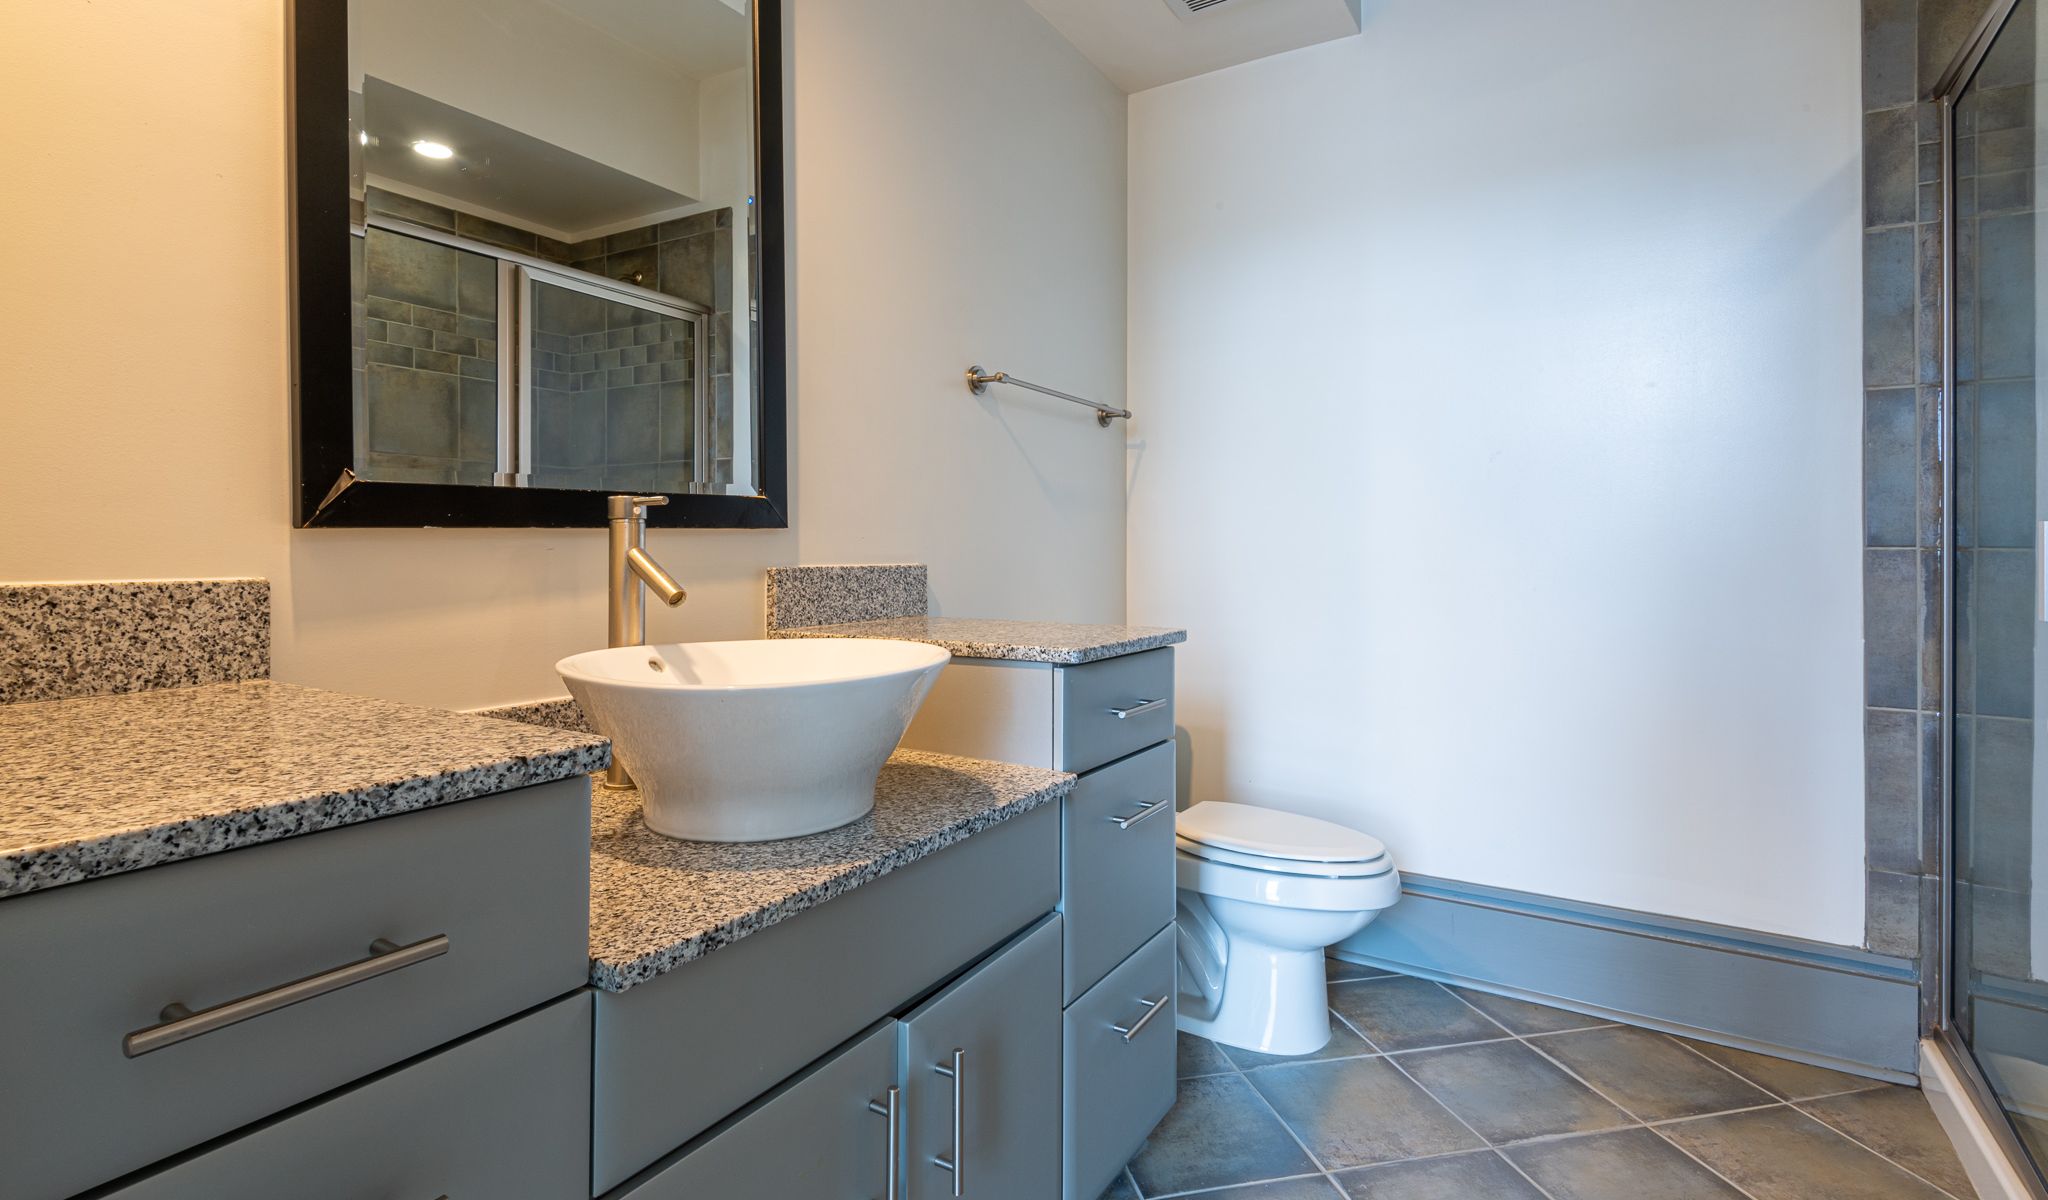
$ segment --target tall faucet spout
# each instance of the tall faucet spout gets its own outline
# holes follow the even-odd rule
[[[687,600],[686,590],[640,547],[632,546],[626,552],[627,565],[667,607],[678,607]]]

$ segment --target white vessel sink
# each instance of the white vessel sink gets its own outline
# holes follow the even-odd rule
[[[560,660],[556,668],[595,728],[613,741],[613,752],[640,788],[646,825],[669,837],[718,842],[766,841],[819,832],[859,819],[873,807],[876,778],[950,655],[945,649],[914,642],[874,639],[803,639],[686,643],[589,651]]]

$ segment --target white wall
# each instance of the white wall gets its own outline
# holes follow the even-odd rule
[[[284,6],[273,0],[191,0],[170,6],[51,0],[8,8],[0,41],[0,110],[36,118],[0,123],[0,228],[9,231],[0,318],[14,348],[0,382],[0,581],[259,575],[274,580],[277,678],[434,704],[470,706],[561,694],[551,663],[604,638],[603,531],[291,530],[289,521]],[[789,562],[929,561],[938,603],[953,613],[1108,620],[1123,614],[1122,441],[1058,405],[975,403],[957,375],[976,356],[1112,395],[1124,376],[1124,100],[1019,0],[865,0],[856,16],[837,0],[793,0],[795,528],[783,533],[654,531],[650,547],[692,590],[687,606],[650,616],[655,639],[760,636],[762,567]],[[1022,170],[976,179],[959,168],[978,154],[1008,155]],[[1002,45],[1001,55],[961,56],[961,45]]]
[[[1412,871],[1851,944],[1863,936],[1859,507],[1859,17],[1855,0],[1642,3],[1637,0],[1385,0],[1367,7],[1364,35],[1135,95],[1131,102],[1130,619],[1190,626],[1178,689],[1196,797],[1254,801],[1350,822],[1382,836]]]

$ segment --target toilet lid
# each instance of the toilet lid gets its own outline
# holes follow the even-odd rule
[[[1179,854],[1212,862],[1247,868],[1268,875],[1308,876],[1331,879],[1373,878],[1393,871],[1392,859],[1385,856],[1363,862],[1322,862],[1279,858],[1234,851],[1194,842],[1177,836],[1176,848]]]
[[[1208,801],[1193,805],[1177,815],[1176,834],[1187,843],[1260,858],[1307,863],[1368,863],[1386,857],[1386,847],[1374,837],[1335,823],[1274,809],[1235,803]]]

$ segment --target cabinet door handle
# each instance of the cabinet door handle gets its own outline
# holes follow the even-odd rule
[[[132,1058],[444,955],[450,949],[447,935],[436,935],[404,947],[381,938],[370,944],[370,957],[196,1012],[177,1002],[167,1005],[160,1014],[162,1023],[127,1034],[122,1043],[125,1056]]]
[[[885,1172],[885,1191],[883,1200],[897,1200],[898,1185],[898,1160],[900,1133],[900,1087],[892,1086],[887,1089],[885,1101],[870,1101],[867,1107],[869,1111],[885,1117],[887,1124],[887,1148]]]
[[[1134,813],[1128,816],[1120,817],[1112,816],[1107,819],[1123,830],[1127,830],[1133,826],[1163,810],[1170,803],[1165,798],[1144,804]]]
[[[964,1050],[957,1048],[952,1051],[950,1063],[934,1064],[934,1072],[952,1081],[952,1125],[951,1130],[952,1148],[951,1157],[934,1155],[931,1162],[952,1175],[952,1197],[963,1196],[964,1156]]]
[[[1120,719],[1146,714],[1161,708],[1168,704],[1169,698],[1160,698],[1139,700],[1128,706],[1108,708],[1106,711]]]
[[[1148,1005],[1147,1010],[1131,1025],[1112,1024],[1112,1030],[1121,1035],[1123,1040],[1127,1043],[1131,1042],[1153,1019],[1168,1003],[1171,998],[1170,992],[1155,1000],[1146,1000],[1140,996],[1139,1001]]]

